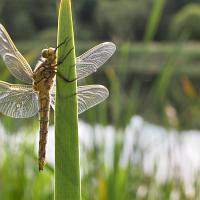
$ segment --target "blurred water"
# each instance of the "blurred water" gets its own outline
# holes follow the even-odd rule
[[[112,169],[113,157],[114,141],[122,141],[123,145],[123,150],[120,159],[121,167],[125,167],[131,159],[132,165],[138,162],[142,162],[144,173],[148,176],[155,176],[158,182],[162,183],[168,180],[173,179],[184,182],[186,193],[194,193],[194,187],[195,177],[197,176],[200,169],[200,131],[194,130],[178,132],[177,130],[164,128],[144,121],[140,116],[134,116],[125,130],[117,130],[111,126],[106,126],[106,127],[99,125],[92,126],[80,120],[79,123],[80,147],[81,161],[87,158],[86,157],[85,149],[91,149],[95,145],[103,148],[104,154],[104,161],[108,169]],[[33,136],[22,135],[20,132],[14,136],[9,136],[2,133],[6,132],[0,124],[0,130],[2,130],[0,134],[0,156],[3,157],[3,143],[14,143],[13,147],[17,149],[17,144],[26,140],[26,142],[35,142],[38,144],[38,133],[36,138]],[[49,135],[47,149],[47,158],[48,162],[54,165],[54,128],[53,126],[49,128]],[[38,145],[36,149],[37,154]],[[28,138],[26,137],[31,137],[32,139]]]

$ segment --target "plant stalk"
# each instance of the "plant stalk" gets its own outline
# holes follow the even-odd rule
[[[56,78],[56,95],[55,118],[55,193],[54,200],[80,200],[81,198],[80,170],[79,157],[78,123],[77,102],[76,92],[77,88],[76,74],[75,63],[75,55],[74,38],[72,17],[71,6],[71,0],[61,0],[60,5],[59,11],[58,26],[57,45],[58,45],[64,42],[64,44],[59,47],[57,53],[58,58],[58,62],[63,62],[58,66],[58,70]]]

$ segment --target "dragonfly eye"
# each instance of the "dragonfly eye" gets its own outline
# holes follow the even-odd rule
[[[49,52],[48,54],[48,49],[43,49],[42,52],[42,57],[47,58],[48,58]]]

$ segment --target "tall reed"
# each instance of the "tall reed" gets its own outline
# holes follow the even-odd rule
[[[77,99],[76,95],[77,85],[76,78],[75,61],[75,57],[74,38],[72,17],[71,6],[71,0],[61,0],[60,4],[58,24],[58,34],[57,41],[58,45],[66,40],[66,45],[62,45],[58,50],[58,62],[63,61],[61,65],[58,66],[58,74],[62,74],[62,77],[65,77],[66,81],[57,74],[56,81],[56,96],[55,119],[55,196],[54,200],[81,200],[80,168],[79,163],[79,151],[78,128]],[[67,55],[66,59],[62,59]]]

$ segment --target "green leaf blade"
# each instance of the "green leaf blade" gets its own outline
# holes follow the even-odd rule
[[[75,63],[75,55],[74,38],[72,17],[71,8],[71,0],[62,0],[60,4],[59,16],[58,23],[58,37],[57,41],[58,45],[65,41],[67,38],[67,42],[58,49],[58,62],[63,61],[61,65],[58,66],[58,71],[56,79],[56,96],[55,119],[55,200],[80,200],[81,198],[80,170],[79,157],[78,123],[77,102],[76,92],[77,88],[76,76]],[[71,83],[65,80],[58,75],[60,74],[68,80],[71,80]],[[64,60],[63,59],[69,51],[70,52]]]

